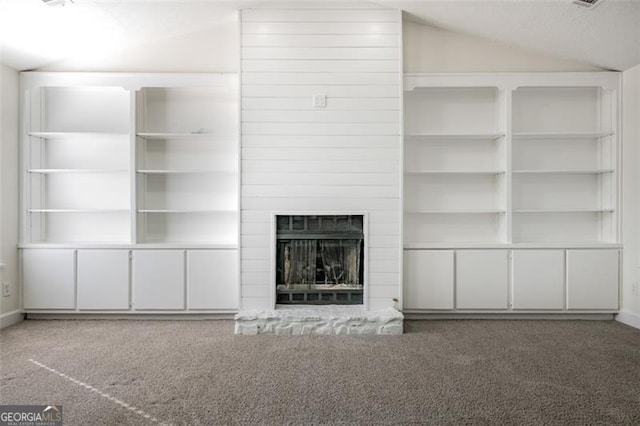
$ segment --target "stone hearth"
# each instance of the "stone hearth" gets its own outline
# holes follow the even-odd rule
[[[328,305],[330,306],[315,306],[291,307],[269,310],[246,310],[235,315],[235,333],[242,335],[269,334],[285,335],[316,334],[399,335],[403,333],[403,314],[392,308],[375,311],[366,311],[361,307]]]

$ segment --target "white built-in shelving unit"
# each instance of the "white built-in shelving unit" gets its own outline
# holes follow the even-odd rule
[[[227,87],[147,87],[139,92],[136,136],[137,152],[137,205],[138,241],[153,243],[195,243],[236,244],[238,231],[237,222],[238,188],[237,93]]]
[[[128,183],[129,159],[129,93],[121,87],[106,87],[96,86],[76,87],[50,86],[31,91],[27,111],[25,134],[23,138],[23,156],[25,163],[23,184],[25,215],[23,222],[23,240],[36,243],[79,243],[104,242],[119,243],[128,241],[130,229],[129,216],[129,201],[130,187]]]
[[[504,120],[500,100],[501,94],[497,87],[449,87],[417,86],[405,93],[404,99],[405,133],[405,185],[405,244],[499,241],[505,239],[506,213],[505,187],[506,160]]]
[[[239,204],[238,80],[236,75],[179,74],[23,73],[22,78],[22,210],[21,243],[25,310],[86,312],[163,310],[182,312],[232,310],[237,308],[237,259]],[[42,267],[49,267],[47,275],[37,272]]]
[[[410,311],[499,312],[525,310],[546,312],[571,311],[614,311],[618,308],[619,256],[619,167],[618,132],[619,77],[616,73],[406,75],[404,99],[404,186],[405,308]],[[578,274],[576,265],[591,270],[595,279],[584,281],[588,273]]]

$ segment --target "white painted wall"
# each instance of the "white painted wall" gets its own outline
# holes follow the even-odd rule
[[[272,309],[275,289],[272,276],[271,225],[273,212],[329,213],[366,212],[369,216],[368,244],[369,249],[368,276],[365,280],[370,310],[393,306],[393,298],[400,298],[401,206],[400,200],[401,152],[400,132],[401,128],[401,24],[399,11],[385,9],[349,10],[256,10],[242,11],[242,145],[241,292],[243,309]],[[313,94],[327,94],[327,108],[312,109]]]
[[[89,71],[112,72],[238,72],[238,33],[235,13],[215,26],[188,34],[167,38],[120,51],[107,53],[100,52],[53,63],[37,69],[37,71]],[[597,71],[603,69],[587,64],[523,50],[503,44],[404,20],[403,24],[404,72],[410,73],[429,72],[513,72],[546,71]]]
[[[622,308],[618,320],[640,327],[640,273],[640,173],[638,169],[638,161],[640,153],[640,64],[622,73],[623,86],[622,90],[623,110],[622,125],[623,153],[623,217],[622,222],[623,228],[622,237],[624,245],[623,258],[622,295]]]
[[[408,21],[403,23],[404,43],[404,73],[414,73],[481,72],[516,72],[571,71],[602,71],[603,69],[587,64],[523,50],[503,44]]]
[[[0,64],[0,209],[0,262],[4,263],[4,267],[0,271],[0,283],[10,282],[12,295],[4,298],[0,289],[0,326],[2,325],[1,316],[20,308],[19,304],[20,298],[18,284],[18,262],[17,258],[18,224],[18,173],[19,105],[18,91],[19,84],[18,71]]]
[[[127,49],[106,54],[99,51],[92,55],[85,55],[50,64],[40,68],[36,71],[70,71],[123,72],[220,72],[229,73],[238,71],[239,55],[238,25],[236,13],[232,13],[218,25],[188,34],[166,38]]]

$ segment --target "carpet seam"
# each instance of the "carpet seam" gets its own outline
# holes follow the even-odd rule
[[[49,371],[71,382],[99,395],[104,398],[148,420],[163,426],[168,426],[170,425],[159,421],[157,418],[137,407],[129,404],[107,393],[105,393],[90,385],[56,370],[36,360],[30,358],[29,361],[37,366]]]

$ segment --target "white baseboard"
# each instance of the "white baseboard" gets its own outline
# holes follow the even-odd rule
[[[627,311],[622,311],[616,315],[615,320],[630,326],[636,328],[640,329],[640,314]]]
[[[16,310],[0,315],[0,330],[10,326],[22,321],[24,319],[24,315],[21,310]]]

